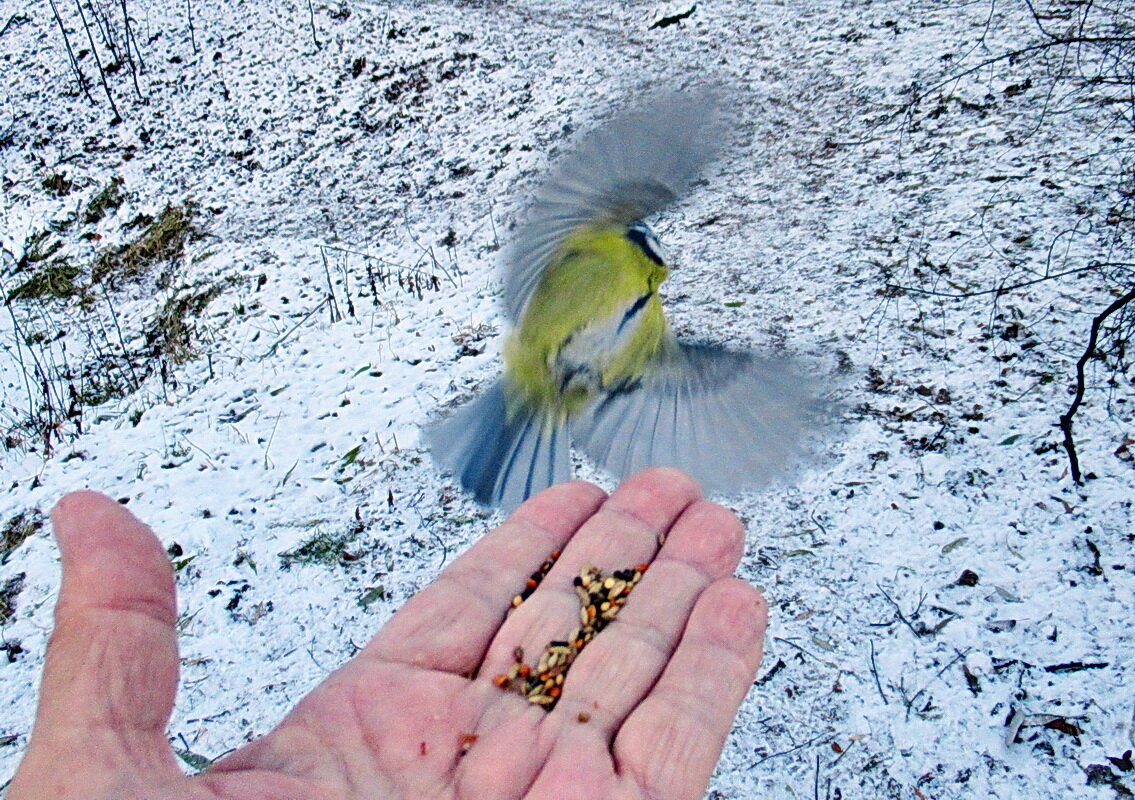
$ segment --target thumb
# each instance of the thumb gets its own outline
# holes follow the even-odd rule
[[[180,774],[164,734],[176,691],[178,673],[174,579],[167,555],[155,535],[120,504],[98,493],[86,491],[68,494],[58,502],[51,516],[61,555],[63,578],[55,613],[55,628],[48,644],[36,723],[25,759],[12,784],[10,798],[18,797],[22,777],[31,787],[50,776],[53,784],[95,785],[123,770],[156,778]]]

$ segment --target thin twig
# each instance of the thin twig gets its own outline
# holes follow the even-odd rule
[[[270,448],[273,442],[276,431],[283,412],[281,411],[277,416],[271,433],[265,447],[264,458],[264,465],[265,469],[269,469],[273,466],[270,460],[269,455]]]
[[[876,686],[885,705],[890,705],[882,687],[876,663],[874,643],[873,639],[869,640],[870,648],[870,659],[871,671],[875,681]]]
[[[925,636],[927,632],[925,628],[920,632],[905,615],[900,606],[878,582],[876,586],[886,599],[895,609],[896,614],[899,620],[910,629],[915,636],[921,638]],[[920,600],[918,608],[921,608],[923,598]],[[913,614],[917,614],[917,610]]]
[[[1003,286],[977,291],[955,293],[924,289],[893,284],[886,284],[886,290],[896,290],[916,294],[954,299],[965,299],[992,294],[1000,295],[1046,281],[1056,279],[1081,272],[1098,270],[1101,265],[1094,264],[1087,266],[1073,269],[1008,286]]]
[[[195,39],[195,33],[192,14],[192,0],[185,0],[186,11],[188,27],[191,44],[194,54],[200,53]]]
[[[76,0],[76,6],[79,12],[91,49],[91,54],[95,61],[103,87],[114,114],[114,118],[111,124],[117,124],[123,120],[118,110],[109,86],[104,68],[101,63],[93,37],[85,13],[82,8],[81,0]]]
[[[315,21],[314,8],[312,0],[308,0],[309,17],[311,32],[314,44],[318,50],[321,46],[316,34],[316,26]]]
[[[351,297],[350,288],[350,273],[348,269],[348,258],[344,255],[340,263],[340,267],[343,278],[343,286],[348,315],[353,319],[356,318],[356,311]]]
[[[1135,300],[1135,287],[1114,301],[1102,312],[1093,319],[1086,348],[1077,362],[1075,392],[1073,400],[1067,411],[1059,419],[1059,426],[1063,434],[1063,445],[1069,457],[1072,479],[1078,485],[1082,485],[1083,481],[1072,430],[1074,418],[1082,402],[1085,391],[1085,372],[1087,363],[1094,356],[1101,326],[1111,315]]]
[[[279,346],[298,328],[302,325],[331,300],[331,297],[327,297],[306,314],[287,331],[273,343],[263,356],[258,359],[263,360],[274,355]]]
[[[819,657],[793,642],[783,638],[777,637],[773,637],[773,640],[793,647],[803,654],[825,665],[834,669],[838,669],[838,665],[830,661],[827,661]]]
[[[802,743],[786,750],[770,754],[748,765],[750,769],[759,765],[771,759],[790,754],[799,750],[810,746],[826,738],[829,742],[831,737],[829,733],[821,733]]]
[[[215,467],[215,464],[212,458],[207,451],[193,442],[187,437],[183,435],[182,439],[184,442],[198,451],[204,456],[209,463],[209,467]],[[275,432],[275,427],[273,430],[273,436]]]
[[[137,74],[139,68],[144,68],[138,46],[130,25],[130,17],[125,0],[120,0],[124,23],[124,47],[127,64],[130,70],[133,84],[137,98],[141,101],[143,97],[139,86]],[[137,66],[131,51],[131,44],[138,59]]]
[[[128,349],[120,326],[116,309],[110,297],[105,282],[101,286],[105,300],[106,300],[122,353],[123,359],[126,363],[131,375],[133,390],[136,391],[141,388],[141,381],[135,372],[131,357]]]
[[[408,266],[395,262],[364,252],[328,244],[321,244],[319,248],[323,249],[356,256],[368,261],[374,261],[393,268],[397,271],[424,276],[432,280],[436,278],[436,274],[416,266]],[[454,286],[458,285],[446,270],[442,266],[440,271]],[[414,243],[419,247],[423,247],[415,240]]]
[[[24,22],[28,21],[28,17],[17,12],[10,16],[2,28],[0,28],[0,36],[4,35],[15,22],[24,21]]]
[[[906,718],[908,721],[914,703],[917,698],[926,692],[930,685],[956,663],[965,657],[968,653],[970,648],[966,648],[966,650],[958,652],[956,656],[935,674],[934,678],[929,681],[908,700],[906,706]]]
[[[54,16],[63,37],[70,64],[78,80],[80,87],[88,99],[92,104],[96,104],[94,99],[90,93],[85,75],[82,73],[69,41],[68,35],[56,5],[55,0],[49,0]]]
[[[320,246],[321,256],[326,278],[330,302],[331,302],[330,315],[330,321],[334,324],[343,318],[338,306],[325,250]]]
[[[1023,55],[1064,45],[1081,44],[1105,44],[1130,43],[1135,42],[1135,37],[1118,36],[1114,37],[1078,37],[1063,37],[1012,50],[986,59],[974,66],[953,74],[916,95],[910,106],[915,105],[932,93],[959,79],[974,73],[999,62],[1007,60],[1012,61]]]
[[[404,225],[407,236],[412,242],[416,246],[422,251],[423,256],[428,257],[435,268],[443,274],[450,281],[452,285],[457,286],[456,282],[445,268],[437,259],[432,248],[422,244],[414,234],[410,226],[408,217],[405,211],[403,213]],[[422,262],[420,257],[418,263]]]

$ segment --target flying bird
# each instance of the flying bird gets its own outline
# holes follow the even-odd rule
[[[571,445],[620,478],[649,466],[677,466],[694,476],[707,491],[730,493],[757,486],[786,471],[799,457],[801,438],[820,407],[811,385],[790,362],[742,351],[676,340],[666,320],[660,291],[672,264],[646,219],[679,198],[714,155],[722,133],[715,94],[707,91],[667,94],[598,128],[562,161],[540,189],[509,253],[504,281],[504,306],[511,328],[503,350],[503,374],[475,399],[426,430],[426,441],[436,461],[481,503],[510,510],[538,491],[571,478]]]

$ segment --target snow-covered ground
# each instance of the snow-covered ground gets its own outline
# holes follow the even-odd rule
[[[179,571],[184,683],[169,733],[180,750],[210,759],[264,731],[493,521],[438,474],[419,446],[419,425],[495,373],[502,322],[497,293],[501,250],[549,161],[601,118],[660,87],[711,83],[730,87],[735,120],[725,154],[689,197],[653,222],[676,264],[667,291],[672,322],[683,336],[790,353],[830,373],[849,422],[793,485],[726,501],[746,520],[749,545],[739,573],[765,590],[773,610],[765,661],[710,786],[712,798],[1129,798],[1135,782],[1115,761],[1135,745],[1131,618],[1135,605],[1131,382],[1095,359],[1075,432],[1088,483],[1074,486],[1055,422],[1065,410],[1091,318],[1115,298],[1094,270],[994,294],[951,298],[1080,268],[1097,259],[1130,263],[1131,253],[1105,253],[1125,133],[1107,108],[1052,75],[1071,56],[1058,48],[980,64],[1043,39],[1024,2],[704,0],[681,22],[653,24],[690,8],[676,3],[203,1],[129,0],[138,89],[127,63],[106,76],[122,120],[112,113],[75,6],[56,4],[94,104],[80,90],[51,7],[1,0],[0,286],[6,296],[53,262],[82,291],[66,299],[14,299],[0,315],[0,526],[35,530],[0,567],[15,612],[0,626],[0,783],[11,776],[29,731],[59,568],[47,528],[34,523],[63,491],[88,486],[121,498],[171,545]],[[102,254],[142,238],[165,207],[187,204],[194,229],[175,258],[91,283]],[[120,4],[96,0],[86,8],[101,64],[114,61],[98,29],[100,15],[124,52]],[[89,203],[117,178],[121,204],[88,222]],[[23,425],[34,414],[56,423],[49,436]],[[1094,50],[1082,48],[1076,68],[1090,73]],[[41,372],[56,406],[45,415]],[[1054,30],[1077,17],[1046,16]]]

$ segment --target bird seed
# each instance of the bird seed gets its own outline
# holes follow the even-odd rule
[[[559,698],[568,669],[588,643],[615,618],[648,567],[645,563],[606,575],[595,567],[585,567],[572,582],[581,603],[579,619],[581,624],[564,640],[552,640],[543,650],[534,669],[524,664],[523,649],[517,646],[513,653],[515,662],[508,671],[493,677],[493,683],[501,688],[524,696],[530,702],[550,712]],[[559,555],[557,550],[526,582],[524,590],[513,598],[510,612],[527,599],[551,569]]]

